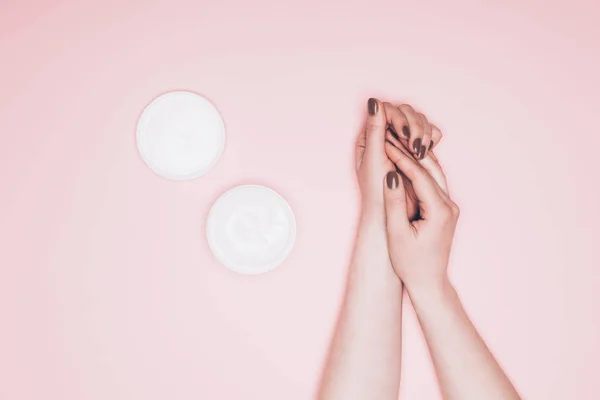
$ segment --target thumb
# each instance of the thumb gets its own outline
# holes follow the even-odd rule
[[[385,138],[387,123],[386,116],[383,105],[377,99],[371,98],[367,102],[368,114],[366,122],[366,152],[373,154],[379,154],[384,156],[384,150]]]
[[[411,228],[407,215],[407,202],[405,189],[400,176],[396,171],[391,171],[386,175],[384,187],[384,196],[386,216],[386,222],[388,237],[394,237],[403,236],[409,232]]]

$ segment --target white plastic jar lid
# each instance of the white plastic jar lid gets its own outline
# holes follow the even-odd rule
[[[215,257],[226,267],[236,272],[244,274],[261,274],[274,269],[284,261],[291,251],[294,245],[296,233],[296,224],[294,214],[288,203],[277,192],[264,186],[252,185],[241,185],[233,188],[218,198],[211,209],[207,220],[206,231],[208,243]]]
[[[223,121],[218,111],[208,100],[197,94],[184,91],[176,91],[161,95],[151,102],[144,110],[138,121],[137,130],[137,141],[138,149],[143,159],[150,168],[159,175],[166,178],[176,180],[185,180],[195,178],[202,175],[211,169],[217,162],[224,148],[225,140],[225,131]]]

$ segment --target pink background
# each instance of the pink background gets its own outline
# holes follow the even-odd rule
[[[353,141],[370,95],[412,103],[443,129],[446,138],[438,151],[462,214],[453,254],[452,277],[474,322],[527,399],[597,399],[600,394],[600,259],[598,252],[600,145],[598,122],[600,99],[599,3],[592,1],[513,1],[397,2],[372,1],[336,3],[222,0],[218,1],[37,1],[5,0],[0,3],[0,389],[1,400],[264,399],[308,399],[313,396],[339,306],[354,232],[358,200],[352,167]],[[218,264],[211,255],[203,231],[209,205],[225,190],[242,183],[267,184],[287,198],[297,215],[297,245],[285,264],[270,274],[252,277],[236,275]],[[211,99],[221,111],[227,128],[227,145],[221,161],[208,175],[188,182],[171,182],[157,176],[141,161],[135,146],[135,125],[142,108],[158,94],[175,89],[195,90]],[[439,399],[430,364],[411,309],[406,307],[402,399]]]

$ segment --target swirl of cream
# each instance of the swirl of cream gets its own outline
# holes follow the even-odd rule
[[[233,213],[227,222],[226,233],[228,239],[240,253],[252,253],[267,254],[272,246],[280,239],[285,230],[285,225],[281,220],[278,210],[269,209],[265,207],[241,207]]]

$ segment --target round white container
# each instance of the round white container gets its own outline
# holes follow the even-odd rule
[[[154,172],[163,177],[174,180],[185,180],[198,177],[209,171],[217,162],[224,148],[225,140],[225,131],[223,121],[217,109],[208,100],[197,94],[184,91],[176,91],[161,95],[151,102],[144,110],[138,121],[137,130],[137,141],[138,149],[144,161]]]
[[[216,201],[211,209],[207,220],[206,229],[207,239],[212,252],[223,265],[233,271],[243,274],[261,274],[272,270],[280,265],[290,253],[294,245],[296,234],[296,224],[294,214],[288,203],[277,192],[264,186],[252,185],[241,185],[233,188],[225,193]]]

